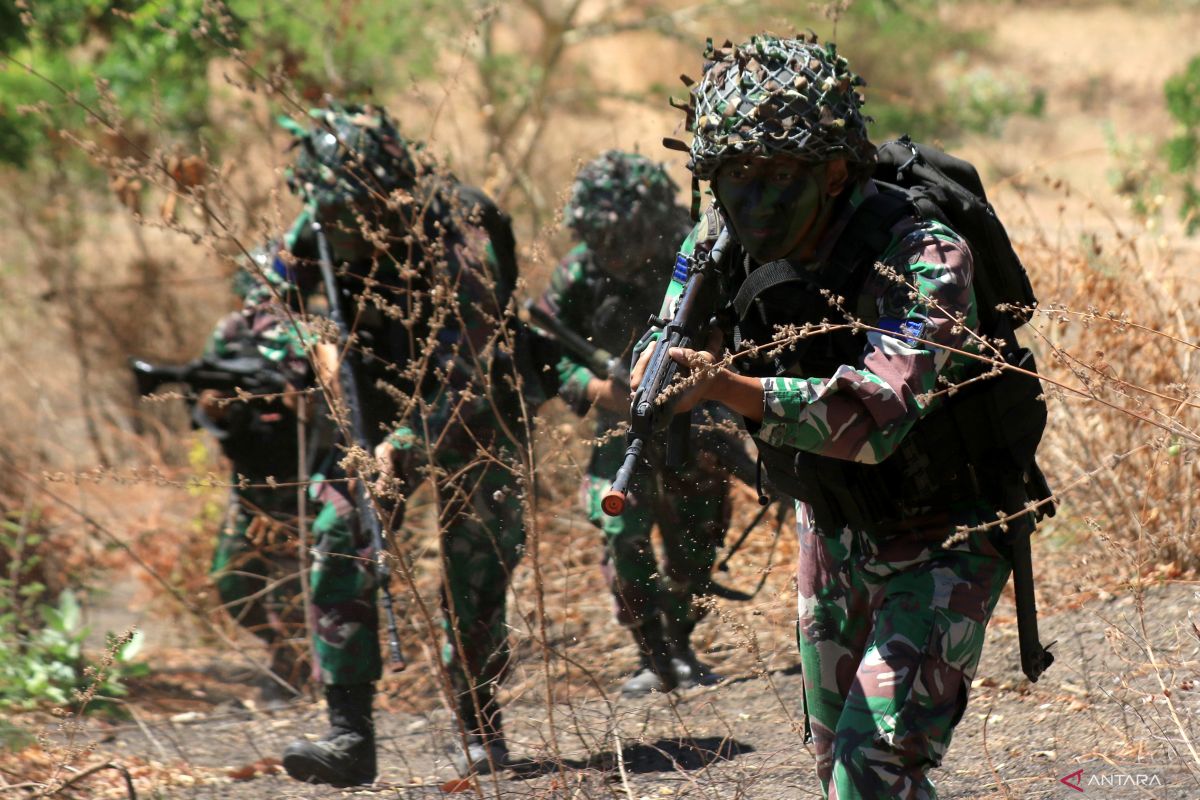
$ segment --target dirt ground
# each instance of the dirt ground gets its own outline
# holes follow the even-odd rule
[[[460,792],[490,797],[587,798],[744,798],[751,800],[821,796],[805,742],[793,628],[795,598],[790,573],[795,547],[786,528],[772,557],[769,535],[761,531],[738,558],[726,583],[752,587],[771,557],[774,564],[761,594],[750,604],[721,603],[697,631],[705,659],[728,678],[722,685],[636,702],[620,699],[615,688],[634,660],[633,647],[613,624],[597,571],[597,540],[566,499],[563,509],[547,511],[547,541],[555,544],[546,585],[550,659],[539,648],[528,558],[518,579],[510,620],[518,658],[506,691],[506,720],[515,754],[529,761],[521,770],[458,784],[444,754],[456,737],[430,677],[432,652],[414,645],[408,674],[385,679],[378,715],[381,772],[378,786],[352,790],[302,786],[279,773],[276,759],[289,740],[324,729],[324,709],[310,698],[271,710],[258,703],[243,660],[128,603],[127,584],[117,582],[91,623],[95,629],[149,626],[155,674],[132,684],[127,720],[87,719],[73,737],[43,717],[16,720],[47,735],[41,756],[50,761],[81,744],[93,749],[86,763],[110,762],[129,769],[140,797],[233,800],[362,796],[421,798]],[[1015,619],[1010,590],[996,610],[970,704],[945,763],[933,774],[942,798],[1067,798],[1082,793],[1095,798],[1200,798],[1200,689],[1200,630],[1191,615],[1200,599],[1200,581],[1167,565],[1135,582],[1117,579],[1111,553],[1095,542],[1081,543],[1052,529],[1035,542],[1043,641],[1055,640],[1055,664],[1036,685],[1020,675]],[[1013,121],[1002,138],[970,140],[962,151],[983,167],[997,205],[1018,233],[1066,216],[1081,227],[1125,212],[1108,188],[1105,118],[1126,137],[1149,136],[1167,124],[1158,99],[1163,81],[1194,53],[1177,45],[1180,30],[1200,31],[1200,8],[1166,3],[1158,13],[1128,10],[1122,4],[980,4],[978,8],[1008,66],[1033,79],[1054,70],[1044,117]],[[127,797],[117,772],[108,769],[74,785],[75,797]],[[1066,198],[1040,181],[1064,179],[1077,189]],[[0,778],[16,784],[24,777],[15,771]],[[738,520],[749,516],[747,494]]]
[[[246,671],[219,660],[161,672],[140,686],[148,701],[132,722],[112,725],[89,721],[86,735],[109,760],[147,765],[140,783],[151,797],[244,800],[253,798],[438,797],[450,789],[496,797],[736,797],[757,800],[819,796],[811,752],[803,743],[799,669],[794,654],[784,647],[764,655],[765,671],[747,663],[740,643],[717,638],[704,656],[728,677],[724,685],[632,702],[615,695],[618,672],[605,665],[595,669],[599,687],[569,691],[548,707],[538,664],[518,663],[506,713],[514,754],[530,763],[517,770],[460,787],[445,756],[456,735],[445,712],[435,708],[419,714],[403,709],[413,703],[437,706],[426,698],[385,698],[377,715],[380,737],[380,783],[355,791],[301,785],[274,771],[273,760],[291,739],[324,730],[324,711],[318,704],[301,701],[277,710],[260,709],[245,685],[236,682]],[[1174,581],[1148,587],[1141,595],[1128,589],[1043,615],[1043,640],[1054,640],[1055,663],[1036,685],[1020,675],[1012,601],[1004,597],[992,623],[970,706],[945,763],[934,775],[941,798],[1060,798],[1075,794],[1059,780],[1081,769],[1084,790],[1103,798],[1146,797],[1183,800],[1200,796],[1200,774],[1182,742],[1196,740],[1200,707],[1200,641],[1187,614],[1197,604],[1199,581]],[[771,639],[766,621],[780,601],[773,599],[740,616]],[[727,619],[705,622],[701,639],[739,628]],[[632,664],[632,647],[620,647],[614,661]],[[595,655],[585,642],[574,649]]]

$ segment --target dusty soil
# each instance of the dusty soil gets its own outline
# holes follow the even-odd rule
[[[1043,617],[1043,639],[1055,641],[1056,664],[1035,686],[1020,676],[1011,602],[1005,597],[992,624],[971,703],[945,765],[934,773],[942,798],[1006,797],[1053,798],[1074,795],[1059,779],[1081,769],[1084,789],[1104,798],[1193,798],[1200,795],[1200,775],[1188,748],[1200,733],[1196,713],[1200,708],[1200,640],[1187,616],[1197,601],[1198,582],[1178,581],[1149,586],[1141,595],[1128,589]],[[762,799],[819,796],[810,751],[804,746],[799,703],[801,679],[794,655],[786,650],[765,654],[766,671],[745,668],[744,649],[728,636],[739,623],[707,622],[705,634],[718,637],[705,656],[729,678],[722,686],[631,703],[615,695],[616,673],[602,665],[596,671],[597,687],[566,691],[548,706],[539,663],[520,663],[506,715],[515,754],[531,762],[523,768],[460,788],[492,797],[736,797]],[[457,785],[444,753],[456,737],[446,713],[435,707],[417,714],[402,709],[430,698],[383,698],[378,715],[381,772],[378,786],[353,791],[300,785],[280,774],[251,775],[255,761],[264,772],[289,740],[324,728],[324,711],[317,703],[299,702],[275,711],[259,708],[233,668],[218,659],[186,670],[165,670],[139,686],[137,721],[114,726],[91,721],[86,732],[106,759],[152,766],[138,782],[150,796],[230,800],[256,798],[319,798],[361,795],[432,798]],[[769,640],[765,614],[738,613]],[[631,646],[618,651],[616,662],[631,663]],[[594,648],[583,642],[573,649],[595,656]]]

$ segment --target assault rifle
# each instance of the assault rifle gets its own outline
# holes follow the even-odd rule
[[[338,343],[342,356],[339,361],[339,381],[342,397],[349,412],[352,443],[369,454],[373,452],[366,430],[359,394],[354,359],[347,346],[350,338],[350,329],[341,310],[340,290],[337,284],[329,246],[320,224],[315,221],[311,223],[317,240],[320,268],[329,305],[329,315],[338,330]],[[401,671],[407,667],[400,647],[398,627],[394,607],[394,600],[390,587],[390,577],[383,560],[386,547],[384,532],[367,487],[365,475],[359,474],[355,482],[355,501],[360,523],[370,535],[376,558],[376,570],[386,617],[389,652],[393,671]]]
[[[534,300],[526,300],[525,308],[532,322],[538,327],[548,333],[576,358],[580,360],[593,374],[604,376],[612,380],[621,388],[628,390],[630,385],[630,377],[628,368],[622,360],[572,330],[555,317],[537,306]]]
[[[674,415],[671,393],[678,390],[680,366],[668,356],[671,348],[694,348],[703,346],[715,305],[721,264],[731,240],[730,227],[726,226],[721,232],[709,253],[699,259],[687,259],[687,278],[673,317],[669,321],[652,317],[649,324],[663,329],[631,405],[628,444],[623,462],[601,503],[603,511],[610,516],[618,516],[624,511],[628,489],[642,459],[642,453],[647,440],[667,428],[667,464],[678,464],[686,451],[691,415]]]
[[[152,394],[165,384],[183,384],[195,393],[206,390],[213,390],[232,395],[240,390],[253,395],[272,395],[286,392],[288,387],[284,376],[266,359],[253,356],[239,356],[230,358],[201,357],[180,365],[158,364],[137,358],[129,358],[128,362],[136,380],[138,395],[145,396]]]
[[[630,373],[625,362],[572,330],[555,317],[539,307],[531,300],[526,301],[525,308],[532,322],[552,337],[567,351],[596,375],[606,377],[628,393],[630,386]],[[703,409],[696,415],[700,424],[698,441],[701,448],[712,453],[723,467],[734,477],[750,486],[756,486],[758,475],[757,464],[747,453],[741,437],[726,428],[725,423],[732,423],[735,419],[721,406]]]

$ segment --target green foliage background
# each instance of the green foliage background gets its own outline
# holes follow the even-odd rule
[[[0,77],[0,162],[23,166],[45,149],[61,159],[77,149],[58,146],[57,130],[76,130],[87,121],[82,105],[119,114],[124,134],[135,141],[220,144],[219,131],[213,130],[208,110],[215,83],[209,69],[217,59],[228,63],[228,72],[249,71],[266,78],[285,78],[313,103],[326,91],[351,96],[369,94],[374,88],[429,74],[434,61],[436,37],[428,28],[432,16],[445,20],[454,16],[455,4],[436,4],[429,0],[401,0],[387,3],[271,2],[264,0],[231,0],[219,14],[207,0],[166,0],[154,4],[125,0],[0,0],[0,54],[6,58]]]

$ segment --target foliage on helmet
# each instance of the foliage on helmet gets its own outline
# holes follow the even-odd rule
[[[637,154],[609,150],[585,165],[576,176],[564,214],[565,225],[587,242],[609,241],[615,236],[637,236],[641,232],[670,230],[678,226],[684,212],[676,203],[678,187],[667,173],[664,165]]]
[[[410,187],[418,175],[419,147],[404,140],[387,111],[373,106],[331,104],[327,107],[312,109],[308,114],[315,122],[310,129],[286,116],[278,121],[296,137],[293,146],[298,152],[287,174],[289,186],[293,192],[318,205],[362,205],[373,198],[380,202],[396,189]]]
[[[838,54],[834,43],[819,44],[815,35],[799,39],[785,39],[761,34],[738,46],[726,41],[720,49],[707,42],[703,79],[692,89],[688,106],[688,129],[693,135],[688,166],[696,178],[709,180],[723,161],[740,156],[770,156],[785,153],[816,164],[843,157],[853,165],[870,165],[876,152],[867,135],[868,118],[860,112],[865,98],[855,89],[866,82],[852,72],[846,59]]]

